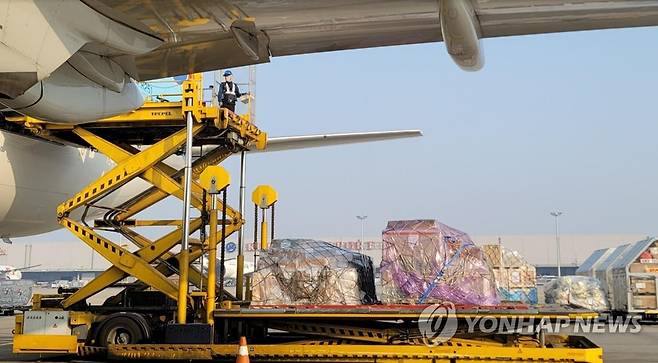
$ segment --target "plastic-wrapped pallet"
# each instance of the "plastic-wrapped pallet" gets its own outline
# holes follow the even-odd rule
[[[544,290],[545,300],[547,304],[569,305],[597,311],[604,311],[609,309],[609,305],[604,291],[598,279],[592,277],[580,276],[566,276],[557,278],[551,281],[544,286]]]
[[[471,305],[496,305],[500,302],[497,294],[495,282],[492,271],[486,261],[482,250],[475,245],[467,234],[434,220],[409,220],[405,221],[390,221],[383,233],[383,247],[381,269],[382,301],[386,303],[421,303],[448,302]]]
[[[538,297],[536,285],[536,270],[534,266],[528,263],[522,255],[516,251],[505,248],[499,245],[485,245],[481,247],[484,250],[486,259],[493,271],[501,300],[505,301],[520,302],[530,304],[538,304]]]
[[[269,249],[261,253],[256,270],[252,276],[252,304],[257,305],[311,304],[322,305],[330,305],[334,304],[349,305],[368,304],[377,302],[375,291],[373,264],[370,257],[337,247],[327,242],[305,239],[282,239],[273,241]]]
[[[32,287],[34,282],[30,280],[0,280],[0,308],[4,309],[13,308],[24,307],[28,305],[32,297]]]

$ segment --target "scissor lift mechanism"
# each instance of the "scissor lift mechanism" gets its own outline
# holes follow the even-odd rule
[[[447,342],[433,347],[425,345],[415,325],[424,306],[296,307],[249,307],[249,301],[239,301],[222,289],[217,300],[207,283],[215,284],[214,268],[206,274],[191,265],[207,251],[213,260],[218,243],[238,230],[245,222],[239,212],[217,200],[198,179],[208,166],[217,165],[234,153],[249,148],[265,149],[267,136],[246,118],[203,103],[201,75],[191,75],[182,85],[182,102],[149,102],[132,113],[78,126],[51,124],[23,116],[7,117],[7,121],[19,125],[36,136],[50,141],[93,148],[115,162],[116,166],[59,206],[56,213],[59,223],[111,263],[111,267],[80,289],[53,295],[35,295],[33,311],[66,312],[73,335],[23,335],[24,315],[17,316],[14,353],[107,354],[108,358],[234,360],[237,350],[234,341],[242,334],[250,339],[250,355],[253,361],[397,362],[507,362],[511,361],[554,362],[602,362],[602,350],[584,338],[556,336],[484,335],[459,335]],[[143,307],[137,310],[126,302],[129,291],[155,291],[165,301],[177,303],[180,308],[167,310],[167,304],[160,307],[167,319],[174,320],[175,314],[191,312],[183,321],[211,325],[214,338],[207,344],[165,344],[161,338],[152,338],[150,344],[104,344],[93,339],[92,332],[118,313],[144,314],[153,312]],[[184,193],[183,172],[164,163],[165,159],[181,150],[186,141],[185,116],[189,112],[195,120],[192,131],[195,146],[214,145],[212,150],[196,158],[192,167],[191,204],[200,213],[190,221],[190,234],[211,227],[209,238],[202,238],[185,251],[177,250],[183,238],[180,227],[153,241],[134,230],[145,226],[182,226],[182,220],[155,220],[135,219],[136,215],[171,195],[182,200]],[[461,322],[468,316],[527,317],[555,319],[561,317],[592,317],[588,312],[533,310],[526,307],[491,310],[463,306],[456,313]],[[103,199],[137,177],[147,181],[152,186],[137,196],[117,206],[103,206]],[[127,278],[132,276],[138,283],[109,300],[103,306],[88,306],[85,300]],[[133,252],[98,232],[109,229],[124,236],[138,248]],[[93,207],[106,209],[105,216],[90,226],[84,218]],[[197,288],[181,303],[178,295],[188,279]],[[217,210],[225,210],[225,219],[217,221]],[[176,274],[185,275],[176,285],[171,277]],[[82,211],[82,221],[75,217]],[[189,259],[189,264],[178,263]]]

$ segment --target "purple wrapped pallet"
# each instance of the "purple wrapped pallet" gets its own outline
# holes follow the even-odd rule
[[[434,220],[408,220],[406,221],[390,221],[383,233],[383,248],[381,268],[382,293],[381,300],[385,303],[424,303],[447,302],[458,304],[492,306],[500,303],[492,271],[486,261],[482,250],[475,245],[467,234]]]

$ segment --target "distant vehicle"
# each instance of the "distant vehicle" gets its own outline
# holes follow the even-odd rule
[[[70,286],[71,281],[65,280],[57,280],[53,282],[52,282],[50,287],[53,288],[69,288]]]
[[[87,284],[90,280],[86,279],[75,279],[77,280],[68,281],[68,285],[67,288],[81,288]]]
[[[225,261],[225,270],[224,277],[226,282],[230,280],[237,280],[237,258],[227,258]],[[244,260],[244,274],[246,275],[254,272],[255,268],[254,263],[249,261]],[[203,268],[204,274],[207,270],[208,264],[208,259],[206,255],[203,261]],[[217,263],[217,273],[220,273],[220,262],[218,258]]]
[[[90,280],[86,279],[77,279],[73,280],[56,280],[50,284],[50,287],[56,289],[62,288],[66,289],[77,288],[81,288],[87,284]]]
[[[227,281],[230,280],[237,281],[237,261],[234,257],[233,259],[227,259],[225,262],[226,271],[224,276]],[[255,269],[254,262],[244,261],[244,273],[245,275],[253,272]]]

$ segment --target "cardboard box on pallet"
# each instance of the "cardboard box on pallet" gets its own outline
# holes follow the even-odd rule
[[[654,273],[658,272],[658,264],[654,263],[632,263],[629,267],[629,271],[632,273]]]
[[[521,267],[492,268],[497,283],[499,287],[512,288],[531,288],[536,287],[536,272],[534,266],[529,265]]]
[[[467,234],[434,220],[405,220],[403,221],[390,221],[383,233],[383,246],[381,268],[381,280],[382,288],[380,297],[384,303],[420,303],[451,302],[457,304],[482,305],[497,305],[499,302],[492,270],[485,261],[483,251],[475,245]]]
[[[649,294],[656,295],[656,281],[654,277],[641,277],[631,276],[630,279],[631,291],[635,294],[641,295],[644,294]]]
[[[632,303],[634,309],[657,309],[657,304],[656,295],[632,295]]]
[[[486,260],[492,267],[501,300],[527,303],[534,304],[538,303],[536,285],[536,271],[535,267],[527,262],[524,257],[516,251],[505,248],[499,245],[484,245],[482,248],[485,254]]]

